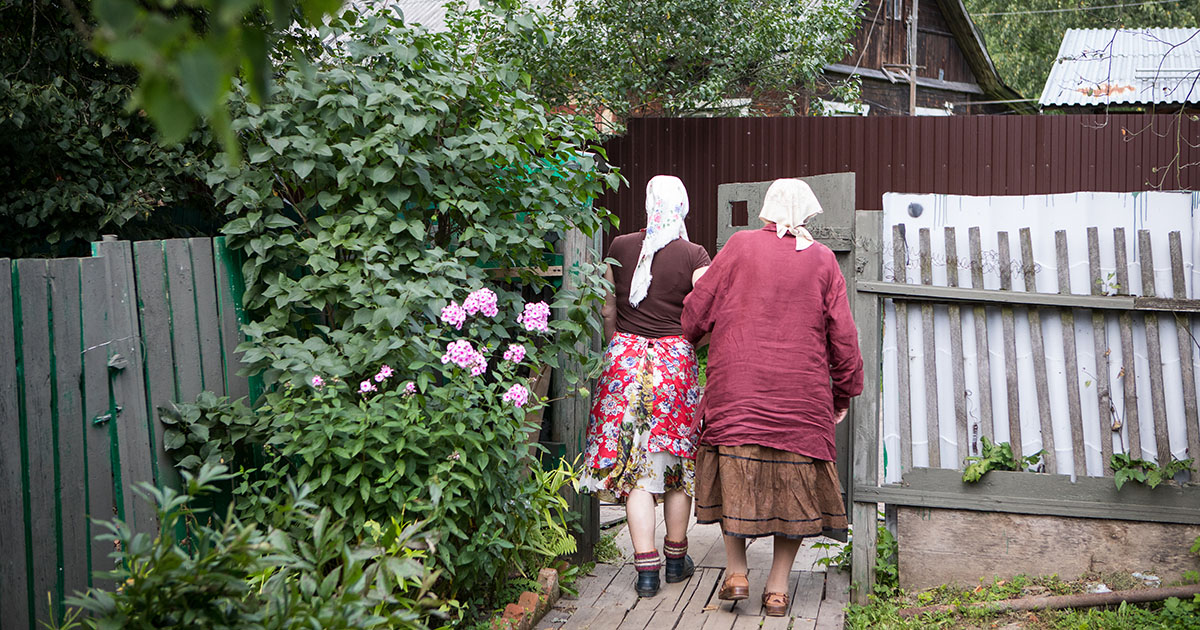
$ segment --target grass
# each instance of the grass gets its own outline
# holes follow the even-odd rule
[[[596,544],[594,548],[594,555],[596,563],[612,563],[620,561],[624,555],[615,543],[616,530],[602,536]]]
[[[1143,586],[1142,582],[1126,573],[1089,575],[1080,580],[1064,581],[1055,576],[1047,577],[1018,576],[1010,580],[996,580],[971,588],[943,586],[915,593],[900,592],[892,597],[874,598],[869,606],[849,606],[845,628],[857,630],[877,629],[884,630],[966,630],[970,629],[1037,630],[1200,630],[1200,595],[1190,601],[1172,600],[1138,606],[1123,605],[1113,608],[1000,613],[983,609],[967,608],[968,604],[1024,597],[1086,593],[1090,585],[1100,581],[1115,591]],[[908,619],[900,617],[899,611],[905,607],[949,605],[956,607],[949,612],[929,613]]]

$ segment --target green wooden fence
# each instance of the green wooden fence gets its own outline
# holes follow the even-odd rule
[[[52,614],[61,616],[63,597],[105,582],[94,574],[112,569],[112,545],[95,541],[93,519],[123,518],[138,531],[153,532],[158,528],[153,510],[132,490],[138,481],[175,486],[179,479],[163,447],[157,407],[171,401],[191,402],[203,389],[236,398],[249,394],[248,380],[237,375],[241,365],[234,349],[240,341],[242,279],[236,257],[219,237],[136,242],[110,241],[94,243],[91,258],[0,260],[0,630],[34,630]]]

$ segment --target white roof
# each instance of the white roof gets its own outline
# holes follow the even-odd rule
[[[1040,98],[1041,106],[1090,106],[1116,104],[1159,104],[1200,103],[1200,28],[1146,28],[1139,29],[1070,29],[1065,34],[1056,59]]]

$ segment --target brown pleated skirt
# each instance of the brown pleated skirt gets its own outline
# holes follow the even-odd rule
[[[696,452],[695,495],[697,523],[720,523],[724,534],[744,538],[754,538],[773,535],[796,539],[843,531],[847,529],[847,520],[835,463],[758,445],[716,446],[701,444]]]

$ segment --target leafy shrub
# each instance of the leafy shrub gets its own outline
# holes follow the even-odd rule
[[[890,597],[900,592],[898,568],[898,541],[888,528],[882,523],[878,523],[877,531],[875,567],[876,579],[874,593],[876,597]],[[826,567],[832,566],[847,569],[851,566],[853,543],[853,537],[849,542],[842,544],[818,542],[813,544],[814,548],[830,551],[836,549],[836,554],[819,558],[815,562]]]
[[[1192,471],[1193,459],[1173,460],[1161,467],[1152,462],[1131,457],[1127,454],[1116,453],[1111,456],[1110,465],[1114,472],[1114,483],[1119,491],[1125,483],[1131,480],[1144,484],[1151,488],[1155,488],[1163,482],[1172,480],[1179,473],[1185,471]]]
[[[219,397],[207,390],[199,395],[194,403],[173,403],[159,408],[159,420],[168,427],[163,434],[164,449],[174,458],[176,467],[194,472],[206,463],[232,465],[238,455],[245,457],[247,444],[262,444],[266,440],[261,424],[251,409],[246,406],[243,399],[232,401],[226,396]]]
[[[103,537],[118,544],[118,569],[111,574],[119,586],[114,593],[96,589],[66,602],[90,615],[81,623],[78,616],[69,615],[63,629],[83,625],[100,630],[123,628],[221,628],[254,630],[314,628],[425,630],[436,616],[446,614],[452,606],[433,599],[429,591],[437,576],[424,565],[428,546],[416,525],[396,526],[376,539],[377,546],[347,545],[344,521],[332,518],[329,510],[316,511],[305,490],[290,486],[283,501],[270,501],[273,526],[249,524],[232,517],[214,526],[197,521],[188,506],[199,496],[216,490],[214,484],[230,477],[221,466],[205,465],[194,475],[183,471],[185,494],[144,484],[140,488],[157,504],[160,529],[154,536],[135,532],[119,520],[102,524],[110,533]],[[175,538],[176,526],[187,519],[190,532],[186,542]]]
[[[1031,455],[1020,458],[1014,457],[1010,443],[1005,442],[994,445],[985,435],[981,440],[981,456],[969,456],[964,460],[967,464],[963,472],[963,481],[967,483],[974,483],[978,481],[988,472],[992,470],[1015,471],[1040,470],[1042,458],[1045,452],[1041,450]]]

